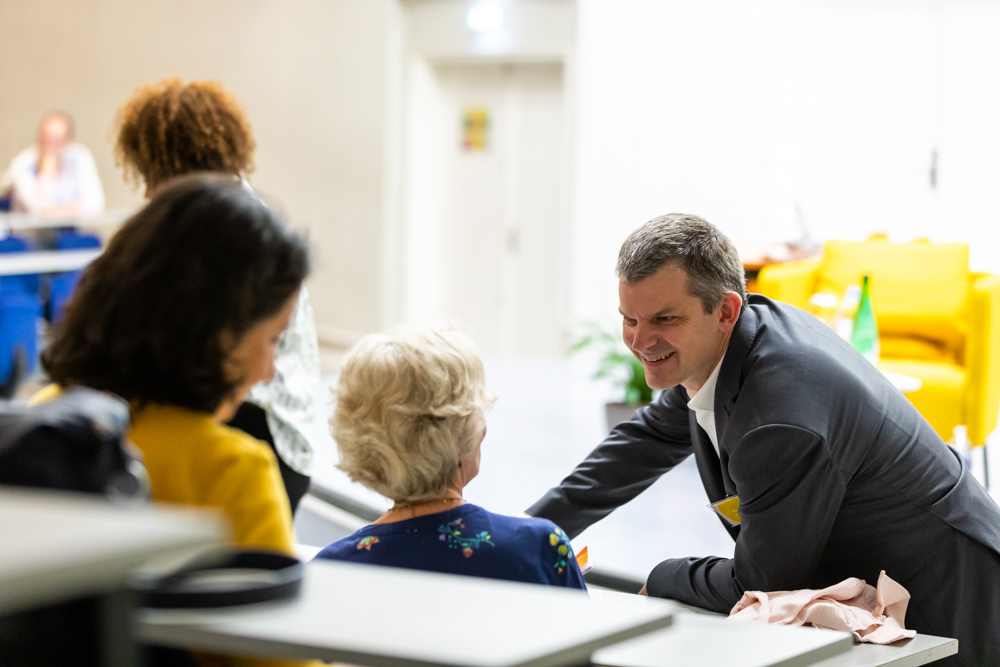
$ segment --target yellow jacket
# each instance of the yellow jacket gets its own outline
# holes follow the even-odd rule
[[[153,501],[221,509],[230,520],[235,544],[241,547],[279,552],[294,555],[290,508],[275,456],[267,445],[238,430],[216,423],[210,414],[174,406],[150,404],[133,413],[129,439],[140,450],[151,481]],[[58,385],[50,385],[34,395],[31,403],[40,403],[51,399],[59,393]]]
[[[135,413],[129,439],[142,451],[151,482],[152,494],[155,501],[219,508],[226,514],[232,525],[234,542],[241,547],[276,551],[294,555],[290,507],[275,456],[267,445],[238,430],[216,423],[209,414],[167,405],[148,405]]]

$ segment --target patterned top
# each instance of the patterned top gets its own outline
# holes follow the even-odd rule
[[[567,535],[552,522],[544,519],[512,517],[491,513],[474,504],[466,504],[451,510],[393,523],[368,525],[350,536],[327,546],[316,558],[354,562],[574,588],[587,590]]]
[[[268,425],[280,457],[289,467],[306,476],[310,475],[313,451],[312,443],[316,435],[320,381],[318,344],[312,309],[307,289],[303,285],[297,307],[287,329],[278,342],[275,359],[275,376],[271,381],[254,385],[246,399],[266,411]]]

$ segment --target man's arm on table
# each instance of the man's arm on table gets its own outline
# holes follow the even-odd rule
[[[846,479],[831,459],[824,440],[813,432],[790,425],[768,425],[749,431],[732,450],[728,468],[740,497],[741,527],[733,559],[710,557],[666,560],[649,574],[646,586],[649,595],[674,599],[716,612],[729,612],[746,590],[776,591],[809,588],[846,490]]]
[[[556,487],[552,489],[526,511],[529,515],[549,519],[561,527],[572,538],[594,523],[637,496],[657,479],[691,454],[692,448],[686,397],[676,387],[663,392],[655,402],[638,412],[636,418],[617,426],[605,440]]]

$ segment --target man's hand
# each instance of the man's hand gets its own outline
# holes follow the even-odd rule
[[[646,586],[645,584],[639,592],[638,595],[644,596],[648,596],[648,592],[647,591]]]

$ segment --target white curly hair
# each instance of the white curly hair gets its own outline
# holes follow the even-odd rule
[[[486,392],[484,367],[469,337],[452,327],[441,326],[430,329],[401,329],[367,336],[349,350],[334,392],[337,405],[329,423],[341,457],[338,467],[352,479],[396,502],[434,497],[443,493],[461,461],[474,453],[484,427],[483,412],[496,400]]]

